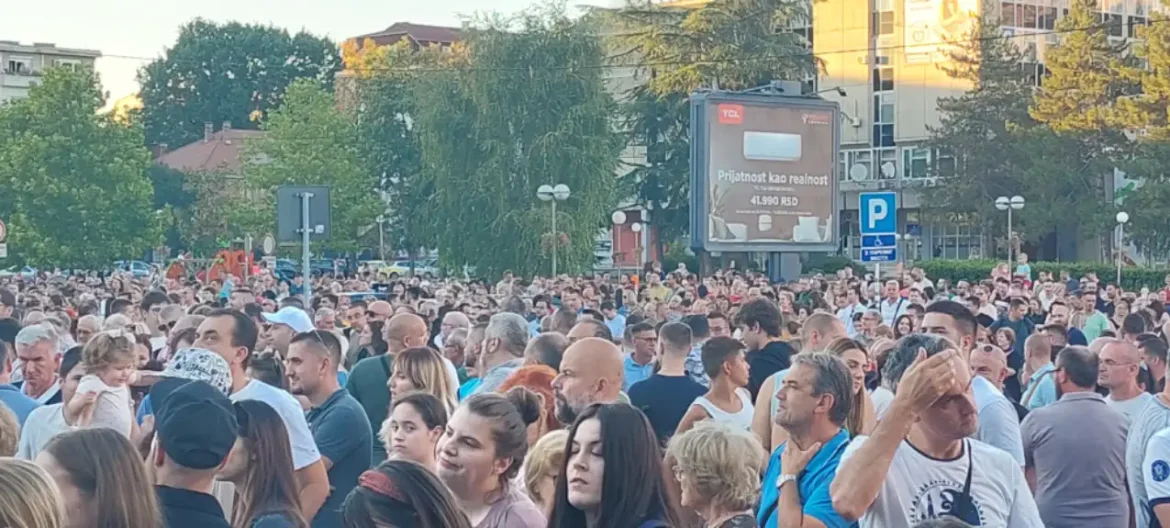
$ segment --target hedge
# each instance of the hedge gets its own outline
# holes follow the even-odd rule
[[[975,281],[988,278],[993,268],[1004,261],[980,260],[930,260],[916,262],[916,267],[922,268],[930,279],[948,279],[953,283],[959,280]],[[1068,271],[1073,278],[1079,278],[1089,273],[1096,273],[1099,279],[1105,283],[1114,283],[1116,279],[1116,266],[1102,263],[1082,262],[1069,263],[1055,262],[1030,262],[1034,279],[1039,272],[1051,272],[1055,278],[1062,271]],[[1143,287],[1148,287],[1152,290],[1164,288],[1164,280],[1170,270],[1144,267],[1127,267],[1122,269],[1122,287],[1126,290],[1139,290]]]

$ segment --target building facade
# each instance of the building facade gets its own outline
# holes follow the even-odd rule
[[[100,51],[59,47],[51,43],[22,44],[16,41],[0,40],[0,103],[27,97],[29,89],[38,83],[45,70],[52,67],[78,68],[83,67],[92,69],[97,58],[101,56]]]

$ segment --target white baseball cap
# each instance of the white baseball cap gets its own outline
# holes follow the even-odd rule
[[[286,325],[293,329],[297,333],[312,331],[314,326],[309,316],[305,311],[295,307],[287,306],[273,314],[263,313],[264,319],[270,323]]]

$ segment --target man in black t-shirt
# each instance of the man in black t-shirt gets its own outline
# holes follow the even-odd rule
[[[742,333],[742,339],[748,350],[746,357],[750,367],[750,382],[748,387],[754,402],[762,384],[773,374],[790,367],[791,357],[795,352],[792,347],[782,340],[783,317],[775,303],[763,297],[757,297],[744,304],[736,316],[735,324],[739,327]]]
[[[660,442],[664,444],[674,433],[687,410],[696,398],[706,393],[707,388],[691,379],[685,368],[686,359],[692,348],[692,330],[684,323],[666,323],[659,329],[658,344],[659,371],[648,378],[632,385],[628,392],[630,403],[641,410],[648,418]]]

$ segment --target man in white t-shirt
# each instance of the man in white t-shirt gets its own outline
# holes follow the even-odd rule
[[[1105,340],[1099,354],[1099,364],[1098,385],[1109,390],[1109,395],[1104,399],[1107,405],[1125,416],[1127,421],[1137,414],[1153,395],[1143,390],[1138,384],[1137,377],[1142,359],[1142,353],[1132,342],[1111,338]]]
[[[258,337],[258,330],[254,320],[241,312],[226,309],[215,311],[205,319],[198,329],[198,339],[195,346],[215,352],[223,357],[231,367],[232,383],[230,398],[233,402],[245,400],[259,400],[272,406],[282,418],[288,430],[295,474],[300,488],[302,511],[306,519],[312,519],[329,494],[330,490],[327,473],[299,402],[289,393],[260,381],[249,378],[246,373],[247,363]]]
[[[847,520],[858,520],[861,528],[908,527],[949,514],[973,526],[1003,526],[1015,528],[1042,528],[1043,524],[1022,471],[1013,458],[1000,450],[969,437],[978,429],[978,413],[970,386],[971,375],[966,362],[947,339],[937,336],[918,334],[902,339],[888,357],[883,370],[883,382],[896,392],[891,408],[870,437],[858,436],[846,449],[831,488],[833,508]]]
[[[979,375],[971,380],[971,388],[978,416],[977,432],[971,437],[1003,450],[1010,454],[1023,469],[1025,462],[1019,424],[1019,416],[1011,402],[993,383]],[[955,344],[963,363],[969,364],[970,352],[974,349],[977,323],[970,310],[954,301],[935,301],[927,307],[921,326],[921,332],[940,336]]]
[[[896,280],[890,280],[885,283],[884,288],[884,297],[879,303],[878,307],[882,317],[883,324],[893,328],[898,317],[906,313],[911,303],[900,296],[900,283]]]

